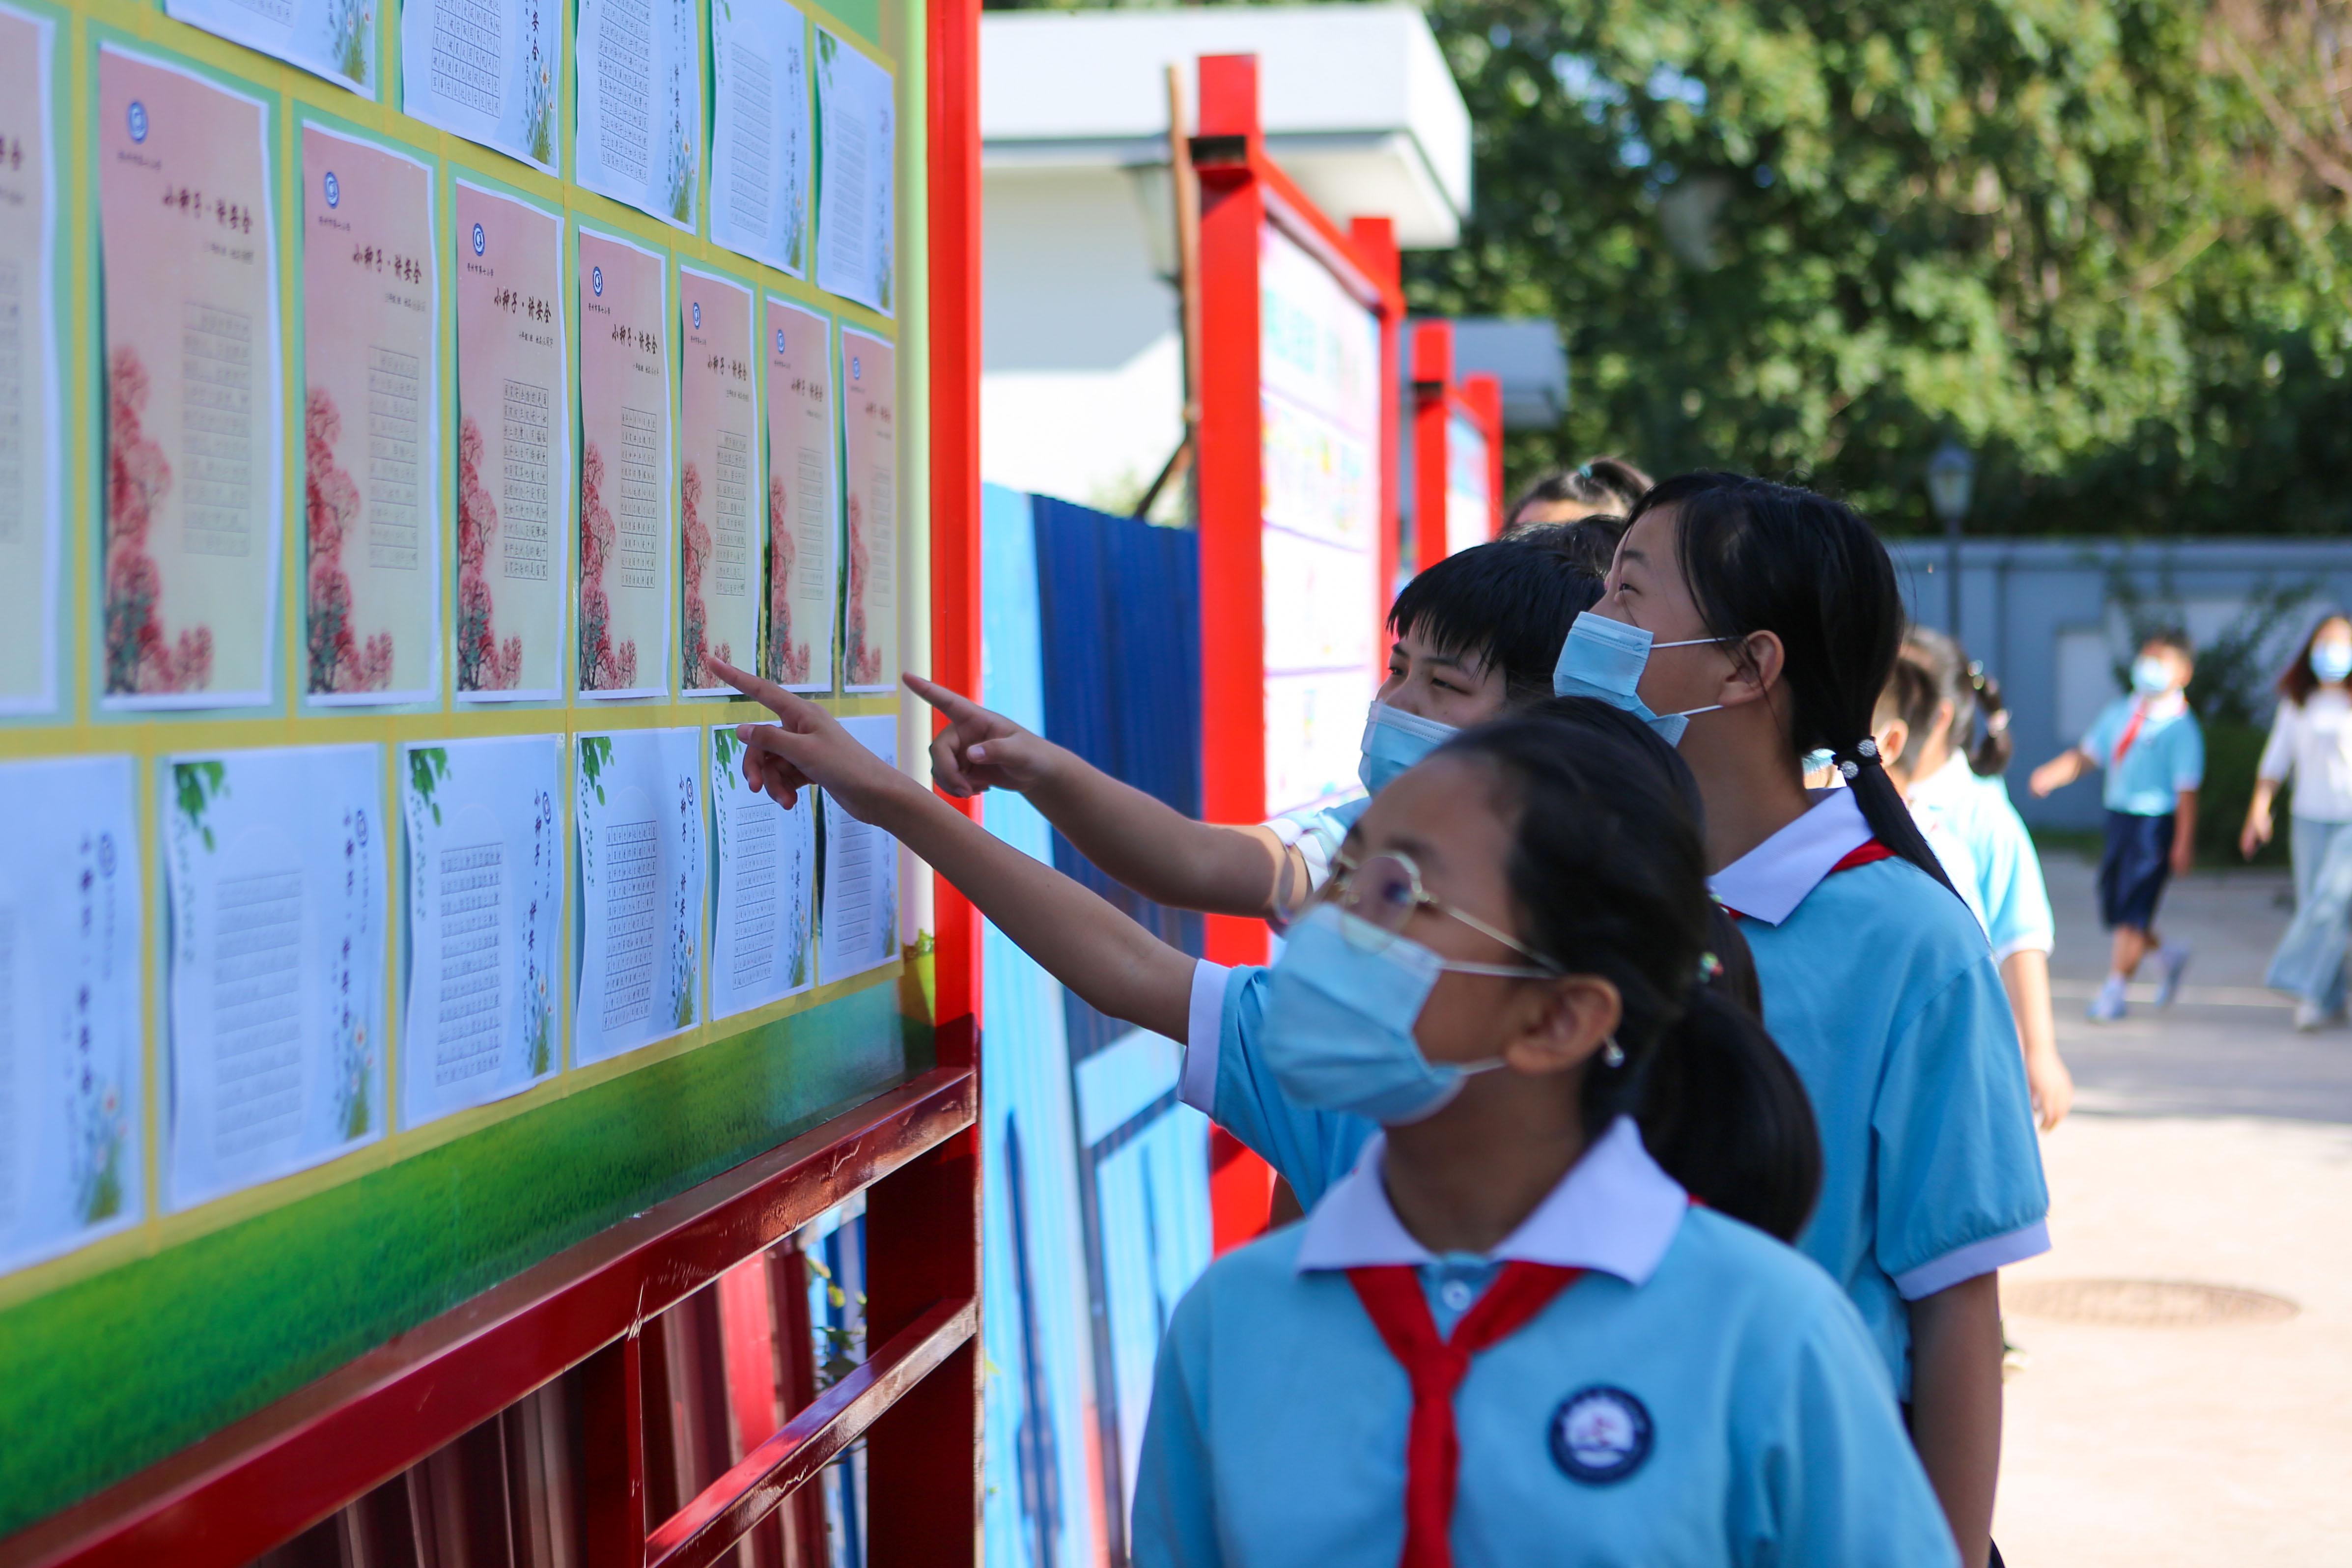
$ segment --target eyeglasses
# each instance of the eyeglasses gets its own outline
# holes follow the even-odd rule
[[[1416,863],[1404,854],[1382,853],[1357,861],[1342,857],[1334,860],[1330,878],[1316,897],[1356,918],[1342,926],[1349,942],[1365,951],[1380,951],[1400,937],[1416,911],[1424,908],[1464,923],[1531,960],[1537,968],[1444,960],[1442,967],[1454,972],[1517,978],[1548,978],[1565,973],[1559,966],[1496,926],[1426,893]]]

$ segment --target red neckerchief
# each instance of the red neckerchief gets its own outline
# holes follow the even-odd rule
[[[1512,1260],[1506,1263],[1497,1279],[1457,1323],[1450,1339],[1439,1340],[1416,1269],[1409,1265],[1360,1267],[1347,1271],[1355,1290],[1389,1350],[1406,1372],[1413,1393],[1407,1438],[1404,1542],[1400,1568],[1452,1568],[1450,1528],[1457,1490],[1460,1448],[1453,1402],[1454,1393],[1469,1370],[1472,1355],[1514,1333],[1583,1273],[1581,1269]]]
[[[1832,875],[1893,858],[1895,852],[1874,837],[1853,848],[1833,864],[1825,875]],[[1735,919],[1745,919],[1741,911],[1725,903],[1725,910]]]
[[[2133,711],[2111,754],[2108,764],[2110,769],[2118,766],[2140,731],[2147,713],[2147,702],[2143,700],[2135,704]]]

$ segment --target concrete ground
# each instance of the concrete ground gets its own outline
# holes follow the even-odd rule
[[[2200,873],[2175,886],[2166,903],[2165,935],[2196,948],[2181,1002],[2159,1015],[2137,986],[2126,1021],[2096,1026],[2082,1012],[2106,967],[2087,862],[2053,856],[2045,867],[2060,923],[2055,971],[2060,1044],[2080,1088],[2074,1116],[2042,1144],[2053,1199],[2053,1253],[2003,1274],[2010,1338],[2028,1353],[2028,1366],[2007,1384],[2007,1431],[1996,1539],[2018,1568],[2231,1563],[2352,1566],[2352,1029],[2293,1034],[2288,1000],[2261,989],[2263,968],[2289,916],[2284,873]]]

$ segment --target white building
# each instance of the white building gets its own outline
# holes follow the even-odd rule
[[[1259,57],[1262,119],[1271,156],[1341,226],[1357,215],[1389,216],[1404,248],[1451,247],[1472,200],[1470,117],[1421,11],[1408,5],[991,13],[982,18],[984,292],[982,460],[986,479],[1120,511],[1131,508],[1181,437],[1182,372],[1168,162],[1167,65],[1179,66],[1191,120],[1199,56],[1253,52]]]

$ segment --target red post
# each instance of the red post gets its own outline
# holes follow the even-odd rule
[[[1440,321],[1417,322],[1413,334],[1412,372],[1416,549],[1415,570],[1426,570],[1449,553],[1448,526],[1449,435],[1450,395],[1454,378],[1454,342],[1452,322]]]
[[[1400,450],[1400,416],[1395,393],[1400,373],[1403,321],[1401,310],[1381,311],[1381,491],[1380,543],[1372,612],[1375,617],[1374,658],[1376,668],[1385,670],[1386,638],[1380,629],[1385,626],[1389,605],[1397,587],[1401,522],[1400,473],[1395,456]],[[1359,216],[1350,221],[1349,237],[1365,269],[1384,294],[1402,296],[1401,254],[1395,241],[1393,221],[1388,217]]]
[[[1460,397],[1485,435],[1488,468],[1489,538],[1500,537],[1505,521],[1502,392],[1498,377],[1482,373],[1464,378]]]

